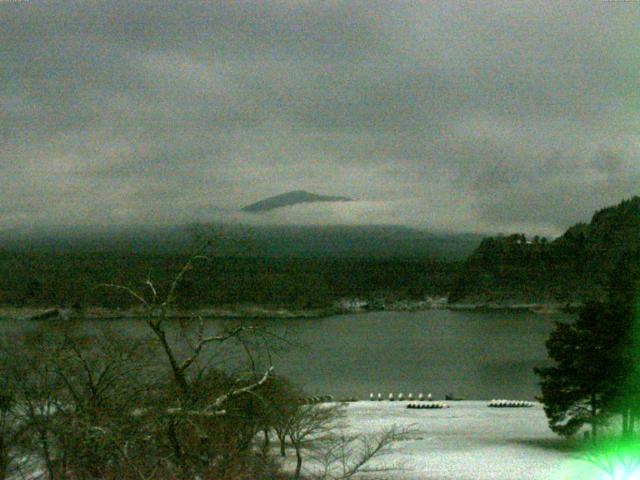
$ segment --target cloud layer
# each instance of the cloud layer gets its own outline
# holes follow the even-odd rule
[[[640,192],[640,5],[634,2],[553,2],[284,1],[261,2],[181,1],[48,2],[28,0],[0,3],[0,86],[0,227],[54,223],[177,223],[233,216],[230,212],[262,198],[295,189],[356,198],[352,204],[307,206],[280,211],[273,222],[399,223],[447,230],[492,232],[526,228],[533,233],[556,233],[574,222],[587,219],[594,210]]]

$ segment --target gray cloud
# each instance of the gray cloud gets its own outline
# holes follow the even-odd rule
[[[0,227],[46,223],[170,223],[224,217],[245,221],[232,211],[255,200],[296,188],[357,198],[353,204],[309,206],[284,210],[266,220],[276,222],[398,223],[447,230],[496,232],[523,228],[534,233],[557,233],[575,221],[585,220],[596,209],[637,193],[640,176],[640,92],[638,88],[640,6],[631,2],[505,2],[313,1],[229,2],[223,1],[55,2],[31,1],[0,3],[0,86]]]

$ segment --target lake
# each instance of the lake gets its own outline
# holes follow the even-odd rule
[[[567,315],[544,316],[530,313],[497,312],[485,313],[432,310],[417,312],[380,312],[332,317],[313,321],[287,321],[287,328],[305,348],[289,351],[277,365],[283,374],[304,385],[310,393],[367,398],[370,392],[381,392],[385,397],[391,392],[433,393],[434,398],[442,398],[448,393],[470,399],[513,398],[531,399],[540,393],[533,367],[548,364],[544,343],[553,327],[554,321],[572,319]]]
[[[277,373],[284,375],[303,387],[311,395],[330,394],[338,398],[349,397],[368,398],[370,392],[382,393],[386,398],[389,392],[417,393],[431,393],[436,400],[451,392],[458,397],[480,400],[495,398],[533,399],[539,392],[533,367],[548,364],[544,343],[553,327],[554,321],[570,321],[572,316],[563,314],[542,315],[525,312],[474,312],[439,310],[416,312],[377,312],[337,316],[319,319],[263,320],[255,323],[269,326],[274,332],[287,337],[294,345],[272,357]],[[81,328],[89,330],[105,324],[130,336],[139,336],[148,333],[143,321],[122,320],[105,322],[88,322]],[[40,322],[21,323],[3,320],[0,329],[4,335],[11,335],[18,330],[35,327]],[[206,323],[207,331],[219,328],[223,322],[209,319]]]

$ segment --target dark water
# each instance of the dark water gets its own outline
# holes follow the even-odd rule
[[[528,313],[480,313],[433,310],[420,312],[379,312],[355,315],[347,315],[311,320],[274,320],[257,322],[292,340],[294,345],[272,357],[276,371],[304,387],[309,394],[332,394],[337,397],[354,396],[367,399],[370,392],[381,392],[385,397],[391,392],[433,393],[434,398],[443,398],[448,392],[469,399],[512,398],[531,399],[539,393],[537,379],[532,370],[534,366],[545,365],[547,361],[544,343],[555,322],[571,320],[567,315],[540,315]],[[99,322],[130,336],[147,335],[147,328],[143,321]],[[33,328],[33,321],[28,327],[11,322],[1,322],[0,331],[2,335],[13,335],[17,329]],[[207,330],[219,329],[221,321],[207,321]],[[87,329],[96,328],[96,322],[82,327]]]
[[[552,328],[554,320],[569,320],[568,316],[544,316],[526,313],[476,313],[436,310],[420,312],[383,312],[335,317],[313,321],[289,321],[289,329],[307,348],[290,351],[279,366],[282,373],[304,385],[312,393],[331,393],[341,396],[352,395],[367,399],[370,392],[387,394],[393,392],[432,393],[435,398],[443,398],[448,392],[467,399],[514,398],[532,398],[538,394],[537,379],[532,370],[534,366],[544,365],[547,361],[544,343]]]

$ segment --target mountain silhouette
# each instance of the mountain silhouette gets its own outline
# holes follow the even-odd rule
[[[349,197],[319,195],[300,190],[296,190],[273,196],[243,207],[241,211],[258,213],[303,203],[326,202],[351,201]]]

